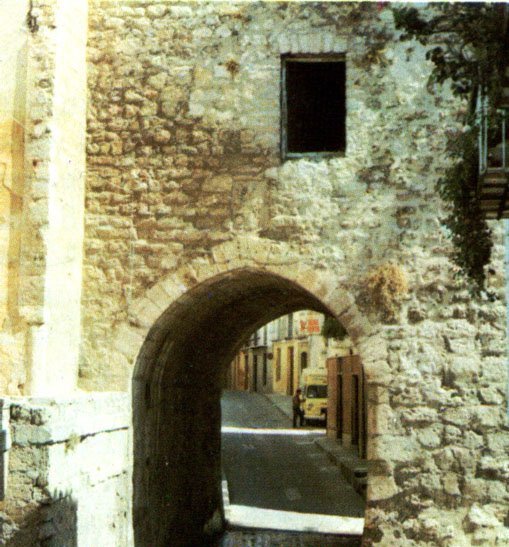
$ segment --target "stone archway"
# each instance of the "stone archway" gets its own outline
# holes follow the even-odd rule
[[[264,263],[235,255],[243,245],[237,241],[223,247],[215,262],[186,268],[170,279],[163,280],[135,305],[129,329],[134,338],[147,331],[137,357],[133,380],[134,464],[134,505],[133,509],[135,542],[136,547],[183,546],[199,544],[204,533],[220,529],[223,523],[220,483],[220,408],[221,372],[230,362],[247,336],[255,329],[281,315],[305,308],[335,315],[341,321],[367,357],[366,370],[379,358],[380,340],[373,344],[374,330],[358,311],[352,297],[336,281],[332,271],[314,269],[296,262],[291,266],[289,255],[278,263],[266,254]],[[248,253],[253,254],[253,241],[265,245],[264,240],[251,240]],[[219,255],[226,259],[221,263],[216,262]],[[148,328],[153,315],[152,327]]]

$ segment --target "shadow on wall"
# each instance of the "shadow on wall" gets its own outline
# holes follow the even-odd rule
[[[0,511],[0,546],[11,547],[77,547],[77,503],[69,494],[55,493],[51,498],[36,506],[28,506],[21,510],[20,518],[15,522],[8,518],[4,513]]]

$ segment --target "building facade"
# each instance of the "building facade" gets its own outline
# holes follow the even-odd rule
[[[326,339],[321,334],[324,316],[312,310],[301,310],[281,317],[256,330],[234,359],[228,372],[227,387],[231,389],[268,393],[293,394],[301,382],[302,371],[306,369],[326,369],[327,357],[347,355],[355,351],[351,341],[347,336],[344,340]]]
[[[230,389],[266,393],[272,393],[273,379],[272,361],[273,361],[272,343],[276,336],[277,322],[270,322],[259,329],[252,334],[248,341],[235,357],[230,366],[226,387]]]
[[[332,338],[326,339],[321,334],[324,319],[324,315],[310,310],[299,310],[298,312],[288,315],[277,320],[277,336],[273,341],[271,354],[273,355],[273,392],[278,393],[292,395],[300,385],[303,369],[313,369],[326,370],[326,361],[328,357],[345,355],[354,349],[351,341],[347,336],[342,342]]]
[[[2,19],[11,22],[2,37],[3,72],[0,168],[0,278],[2,433],[1,539],[31,546],[50,539],[55,545],[155,547],[196,543],[224,526],[220,487],[220,395],[224,372],[251,332],[278,317],[306,309],[335,316],[347,330],[363,362],[366,385],[368,482],[364,545],[431,545],[508,544],[506,365],[503,227],[492,221],[495,250],[488,282],[494,301],[471,297],[451,261],[453,248],[439,221],[447,209],[435,191],[435,182],[450,164],[448,139],[461,131],[465,105],[445,87],[427,88],[430,65],[419,42],[400,42],[390,6],[375,3],[311,2],[177,2],[145,0],[9,0],[1,4]],[[407,280],[388,308],[378,305],[366,280],[373,274]],[[329,123],[323,132],[301,116],[305,88],[315,104],[326,104]]]

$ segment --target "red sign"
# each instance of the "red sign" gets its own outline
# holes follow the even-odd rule
[[[310,318],[312,319],[304,320],[300,320],[300,332],[303,334],[309,334],[320,333],[320,327],[319,320],[316,318]]]

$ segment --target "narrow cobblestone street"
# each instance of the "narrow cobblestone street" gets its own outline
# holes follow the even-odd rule
[[[315,532],[322,529],[319,523],[331,517],[362,517],[364,510],[364,501],[342,477],[337,467],[330,462],[314,441],[324,433],[318,429],[291,429],[291,420],[272,402],[266,397],[256,393],[226,391],[222,399],[223,423],[222,444],[223,471],[229,497],[228,504],[249,508],[248,515],[256,519],[256,513],[273,509],[276,520],[261,519],[264,530],[242,529],[237,525],[222,537],[217,546],[295,546],[360,545],[360,536],[346,536]],[[290,526],[291,514],[302,527],[299,532]],[[288,517],[277,520],[278,511],[287,512]]]

